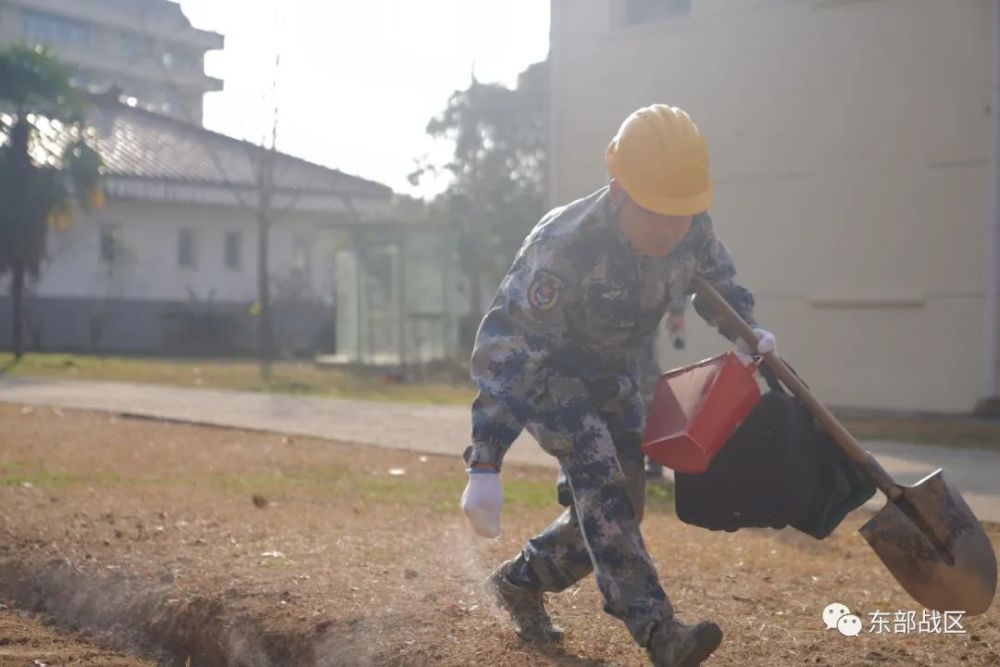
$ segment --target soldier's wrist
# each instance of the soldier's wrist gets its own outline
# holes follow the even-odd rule
[[[469,471],[499,472],[501,465],[497,455],[496,448],[487,446],[481,443],[475,443],[467,447],[463,454],[463,459],[467,465],[466,470]]]

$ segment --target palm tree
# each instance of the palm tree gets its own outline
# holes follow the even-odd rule
[[[84,121],[85,96],[70,85],[71,70],[44,50],[13,46],[0,51],[0,141],[5,141],[0,148],[0,276],[11,272],[13,351],[18,358],[23,354],[22,300],[26,277],[37,278],[45,255],[48,227],[64,228],[70,224],[74,198],[85,209],[103,207],[103,195],[98,182],[101,158],[89,144]],[[71,139],[60,154],[52,155],[37,144],[37,124],[41,119],[64,124]]]

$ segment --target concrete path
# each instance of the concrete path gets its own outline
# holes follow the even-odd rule
[[[372,445],[459,457],[469,438],[469,408],[458,406],[437,406],[384,402],[344,400],[127,383],[19,378],[0,378],[0,402],[93,410],[201,424],[259,430],[358,442]],[[981,520],[1000,521],[1000,452],[874,441],[863,444],[878,457],[884,467],[902,483],[912,483],[943,466]],[[509,451],[506,461],[556,468],[556,462],[524,433]],[[882,494],[877,494],[873,506],[882,505]]]

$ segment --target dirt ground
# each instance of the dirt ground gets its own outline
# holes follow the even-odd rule
[[[69,664],[74,667],[100,666],[105,667],[151,667],[155,664],[148,660],[100,649],[77,633],[66,633],[47,627],[23,611],[14,611],[7,608],[5,604],[0,604],[0,667],[56,667]]]
[[[127,419],[101,414],[0,405],[0,595],[9,606],[32,611],[45,623],[83,634],[93,645],[140,654],[168,665],[642,665],[645,660],[618,622],[604,614],[592,577],[549,600],[550,611],[569,632],[564,648],[540,650],[522,643],[483,599],[478,585],[488,572],[557,514],[551,472],[511,466],[505,470],[504,534],[496,541],[477,540],[467,529],[456,505],[465,477],[457,461],[349,444]],[[1000,665],[1000,611],[961,620],[965,633],[869,632],[869,613],[921,611],[898,587],[855,530],[866,516],[859,512],[822,543],[789,530],[716,534],[681,524],[672,514],[668,488],[651,491],[651,510],[642,530],[681,619],[715,618],[727,636],[709,665]],[[864,620],[865,632],[854,638],[824,628],[820,613],[831,602],[843,603]],[[0,615],[0,651],[22,630],[5,625],[18,615]],[[86,658],[82,653],[50,664],[143,664]],[[994,544],[1000,543],[1000,529],[988,527]]]

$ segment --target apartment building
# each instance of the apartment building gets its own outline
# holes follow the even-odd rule
[[[204,56],[206,52],[223,48],[224,39],[220,34],[194,28],[177,3],[166,0],[0,0],[0,43],[21,43],[43,45],[77,69],[76,84],[96,93],[116,85],[132,105],[201,125],[204,93],[222,90],[223,81],[204,73]]]

